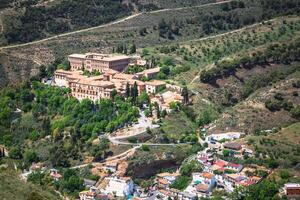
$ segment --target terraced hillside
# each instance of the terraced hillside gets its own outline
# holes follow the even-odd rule
[[[3,30],[0,36],[1,36],[0,44],[2,45],[14,43],[23,43],[47,37],[51,35],[57,34],[79,29],[98,25],[109,22],[118,18],[128,15],[133,11],[133,7],[130,5],[124,4],[120,1],[112,0],[102,0],[86,1],[80,0],[72,1],[68,0],[62,1],[47,1],[43,0],[37,1],[22,1],[9,1],[6,4],[6,9],[3,9],[1,13],[1,17],[3,24]]]
[[[131,14],[135,12],[168,8],[199,5],[207,3],[215,2],[215,0],[203,0],[197,1],[193,0],[177,1],[162,1],[158,0],[154,1],[131,1],[125,0],[121,1],[117,0],[96,0],[92,1],[74,0],[67,0],[63,1],[59,0],[47,0],[27,1],[19,0],[15,1],[5,0],[1,4],[1,11],[0,16],[1,20],[0,45],[4,45],[16,43],[21,43],[28,42],[58,34],[86,28],[100,25]]]
[[[224,64],[225,65],[248,54],[252,58],[256,55],[262,55],[262,52],[271,45],[275,45],[283,46],[287,45],[292,41],[297,41],[300,29],[299,24],[299,17],[292,17],[277,18],[264,23],[240,29],[236,31],[218,36],[205,39],[200,39],[169,45],[163,45],[150,48],[146,48],[149,52],[149,58],[154,56],[159,65],[170,70],[167,79],[182,85],[186,84],[193,94],[193,110],[195,111],[196,123],[202,123],[203,113],[211,113],[206,118],[213,120],[217,118],[216,113],[222,113],[217,121],[212,126],[217,125],[212,131],[238,130],[250,133],[263,129],[270,129],[274,127],[286,126],[299,120],[292,116],[289,110],[282,109],[277,112],[272,112],[265,107],[265,102],[269,100],[272,95],[266,96],[258,98],[268,91],[285,81],[291,83],[285,87],[280,87],[277,92],[288,90],[292,91],[284,97],[286,102],[293,102],[294,107],[298,106],[297,96],[294,96],[297,89],[292,87],[292,82],[299,80],[299,64],[287,62],[281,63],[258,63],[251,67],[239,67],[228,74],[218,75],[212,83],[200,81],[201,77],[204,71],[212,71]],[[283,57],[290,57],[291,53],[284,54],[284,51],[280,51]],[[174,64],[166,66],[166,61]]]
[[[48,40],[22,46],[11,48],[2,49],[3,57],[1,63],[12,57],[22,59],[26,58],[40,64],[48,65],[57,59],[61,59],[70,53],[91,51],[108,52],[112,51],[112,47],[122,44],[129,44],[134,43],[139,47],[153,46],[159,44],[169,44],[178,41],[183,41],[197,39],[207,36],[225,32],[258,22],[273,16],[281,15],[298,12],[297,8],[298,1],[290,0],[290,5],[296,5],[292,8],[284,6],[274,8],[258,0],[254,1],[246,0],[241,3],[233,3],[227,2],[219,4],[205,5],[201,7],[188,7],[172,10],[164,10],[148,12],[143,14],[136,15],[129,19],[110,25],[68,35],[52,38]],[[3,69],[7,74],[5,77],[10,77],[8,74],[15,73],[7,69]],[[12,81],[8,78],[1,81],[3,85]],[[22,67],[17,64],[15,68]],[[285,5],[285,3],[280,1],[280,3]],[[269,15],[264,15],[265,11]]]
[[[299,138],[300,132],[300,123],[298,122],[287,127],[277,132],[273,133],[268,133],[262,132],[257,134],[253,136],[249,136],[245,138],[245,143],[250,147],[256,152],[257,156],[261,156],[261,158],[266,158],[267,156],[277,161],[281,167],[287,167],[294,168],[294,170],[297,170],[297,166],[296,166],[299,161],[300,157],[300,151],[299,146],[300,142]],[[299,180],[299,172],[297,174]]]

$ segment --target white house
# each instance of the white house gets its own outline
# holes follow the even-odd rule
[[[229,133],[213,134],[212,134],[206,137],[206,140],[209,141],[220,141],[224,139],[227,140],[231,140],[238,139],[245,133],[237,132],[227,132]]]
[[[98,194],[98,189],[95,187],[91,187],[90,190],[86,191],[83,191],[79,193],[80,200],[96,200],[97,192]]]
[[[134,184],[130,177],[119,177],[121,178],[115,177],[108,177],[104,179],[109,181],[106,187],[103,191],[106,194],[113,194],[117,196],[118,197],[126,197],[134,193]]]

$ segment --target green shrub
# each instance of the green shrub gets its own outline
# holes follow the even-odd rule
[[[175,181],[169,186],[172,188],[176,188],[174,189],[182,190],[186,188],[189,184],[191,180],[191,178],[187,176],[182,176],[184,175],[177,177]]]

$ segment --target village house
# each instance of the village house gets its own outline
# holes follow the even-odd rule
[[[239,173],[236,173],[232,174],[226,174],[225,173],[224,178],[230,182],[234,185],[236,185],[241,182],[245,180],[247,180],[247,176],[243,175],[245,174]]]
[[[170,111],[170,106],[172,102],[182,102],[183,98],[181,95],[176,92],[168,91],[165,92],[156,94],[154,97],[151,97],[151,102],[157,102],[160,108],[160,109]]]
[[[242,149],[242,145],[238,143],[230,142],[228,143],[223,144],[223,147],[226,149],[237,151],[240,151]]]
[[[72,54],[68,56],[68,59],[70,64],[71,70],[75,71],[76,70],[86,70],[91,71],[95,70],[101,72],[102,72],[107,69],[112,69],[120,72],[124,70],[128,65],[130,61],[129,57],[125,55],[117,55],[105,54],[91,53],[88,53],[84,54]]]
[[[55,169],[51,169],[49,170],[50,174],[50,178],[51,177],[56,181],[57,181],[63,176],[58,172],[59,171]]]
[[[239,164],[231,163],[230,162],[226,164],[225,167],[227,170],[232,170],[236,172],[240,172],[243,168],[243,165]]]
[[[113,194],[117,196],[118,197],[128,197],[128,196],[133,194],[135,189],[134,183],[130,177],[106,177],[105,180],[109,182],[108,183],[102,192],[106,194]]]
[[[96,181],[88,179],[84,179],[84,185],[86,188],[90,188],[94,186],[95,186],[96,182]]]
[[[166,84],[164,81],[155,80],[153,81],[145,82],[146,88],[146,92],[149,94],[154,94],[161,90],[165,88]]]
[[[145,77],[149,79],[151,79],[155,78],[160,71],[160,67],[157,67],[153,68],[147,69],[141,72],[136,73],[136,75],[140,78]]]
[[[236,132],[229,132],[227,133],[213,134],[209,135],[206,139],[207,142],[214,141],[218,142],[222,140],[227,140],[231,141],[235,139],[239,139],[243,134],[244,133]]]
[[[90,187],[90,189],[86,191],[83,191],[79,193],[80,200],[99,200],[99,198],[97,198],[97,196],[99,193],[98,189],[95,187]]]
[[[298,183],[286,183],[283,188],[284,192],[285,195],[289,198],[299,198],[300,196],[300,184]]]
[[[30,167],[30,171],[45,171],[47,167],[43,162],[39,162],[37,163],[33,163]]]
[[[180,200],[194,200],[198,199],[196,194],[191,193],[187,192],[183,191],[185,192],[179,192],[178,197]]]
[[[213,155],[212,153],[202,152],[204,151],[199,151],[197,154],[197,160],[202,164],[206,166],[208,165],[209,166],[212,164],[214,159],[213,160]]]
[[[171,198],[171,199],[188,200],[195,200],[197,199],[197,195],[192,193],[186,192],[184,191],[182,192],[176,189],[172,188],[168,189],[159,189],[158,192],[159,196],[163,197],[163,199],[167,199]]]
[[[239,172],[243,169],[243,165],[239,164],[237,164],[229,162],[219,159],[218,160],[217,159],[209,169],[209,172],[213,173],[217,172],[219,173],[223,173],[229,170],[230,171]]]
[[[206,194],[211,192],[212,190],[216,185],[216,180],[214,174],[208,172],[205,172],[201,173],[194,173],[192,174],[193,178],[193,184],[195,185],[196,191],[202,193],[206,193]]]
[[[142,58],[140,57],[142,56],[137,55],[133,55],[132,57],[131,55],[131,60],[129,64],[129,66],[137,66],[144,67],[148,65],[149,64],[148,61]]]
[[[158,188],[163,188],[165,189],[169,187],[169,185],[173,183],[180,174],[178,173],[172,173],[164,172],[166,173],[161,173],[156,175],[156,183]]]
[[[116,162],[111,162],[113,163],[108,163],[102,168],[105,170],[113,173],[117,171],[118,165],[118,163]]]

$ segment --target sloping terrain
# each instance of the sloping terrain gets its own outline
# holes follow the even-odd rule
[[[169,44],[178,41],[183,41],[197,39],[209,35],[213,35],[235,29],[261,21],[270,17],[284,14],[297,12],[297,1],[293,0],[289,0],[294,7],[288,8],[285,6],[272,8],[268,5],[264,4],[258,0],[254,1],[246,0],[242,4],[230,3],[226,3],[215,5],[203,5],[203,7],[185,7],[180,9],[170,10],[169,9],[144,13],[127,20],[108,26],[91,30],[70,35],[53,38],[53,39],[34,44],[7,49],[2,49],[6,54],[37,61],[42,64],[48,65],[56,59],[62,59],[67,55],[76,52],[98,51],[99,52],[111,52],[113,47],[119,44],[130,44],[135,43],[138,48],[147,46],[151,46],[159,44]],[[267,12],[271,15],[266,16],[263,11]]]
[[[10,3],[1,13],[1,17],[3,24],[2,40],[2,44],[20,43],[32,41],[38,39],[44,38],[50,35],[57,34],[74,30],[98,25],[112,21],[116,19],[130,14],[133,9],[132,6],[124,4],[120,1],[112,0],[101,0],[87,1],[79,0],[73,1],[69,0],[61,1],[47,1],[43,0],[41,1],[18,1]]]
[[[54,191],[51,192],[47,191],[47,189],[34,185],[30,183],[26,183],[19,178],[15,171],[11,170],[5,170],[1,169],[0,172],[0,182],[1,180],[0,189],[0,195],[2,200],[13,200],[11,199],[18,200],[56,200],[60,199],[59,195],[53,192]]]
[[[38,73],[39,69],[38,70],[39,65],[40,64],[36,63],[32,60],[30,60],[25,57],[23,58],[19,57],[15,57],[12,55],[8,55],[4,53],[0,53],[0,87],[4,87],[6,85],[10,82],[22,82],[28,80],[28,77],[30,77]]]
[[[76,30],[95,26],[112,21],[139,11],[144,11],[178,7],[203,5],[201,4],[216,2],[215,0],[203,0],[197,1],[193,0],[175,1],[166,1],[156,0],[152,1],[120,0],[93,0],[95,1],[69,0],[62,1],[60,0],[49,0],[27,1],[20,0],[14,1],[8,0],[4,0],[0,7],[1,11],[0,16],[1,20],[2,30],[0,33],[0,45],[29,42],[35,40],[51,36],[52,35],[68,32]]]
[[[264,157],[268,156],[273,159],[277,160],[279,164],[283,167],[292,167],[299,172],[299,165],[296,164],[299,164],[300,156],[300,123],[298,122],[287,127],[275,133],[268,133],[270,134],[263,133],[252,136],[245,137],[245,142],[255,151],[257,155]]]
[[[294,87],[293,84],[298,80],[299,82],[300,72],[297,71],[289,75],[283,80],[269,86],[260,89],[244,101],[231,108],[227,109],[218,120],[214,123],[216,127],[210,131],[215,131],[236,130],[243,131],[247,133],[254,133],[260,130],[268,130],[274,128],[283,127],[289,125],[298,121],[299,120],[292,116],[290,110],[286,109],[281,109],[277,111],[271,111],[265,107],[265,103],[269,100],[274,99],[275,94],[282,94],[283,101],[292,103],[293,107],[300,106],[300,100],[298,96],[299,89]],[[293,66],[299,69],[300,65],[296,64]],[[280,70],[278,69],[272,68],[272,71]],[[283,68],[287,68],[289,66],[280,66]],[[257,76],[265,76],[261,74]]]

